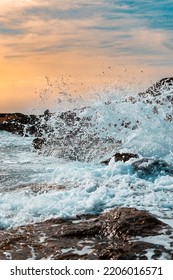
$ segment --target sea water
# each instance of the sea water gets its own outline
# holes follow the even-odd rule
[[[23,137],[0,131],[0,157],[1,161],[0,174],[0,228],[4,229],[42,221],[55,217],[68,218],[83,214],[96,214],[117,207],[134,207],[138,209],[144,209],[157,216],[156,217],[173,226],[172,220],[173,216],[173,176],[161,171],[148,177],[140,177],[138,173],[134,171],[133,162],[137,160],[133,158],[126,162],[121,161],[115,162],[113,158],[107,166],[100,162],[109,158],[116,152],[128,152],[138,154],[140,158],[145,158],[163,160],[171,167],[173,162],[173,123],[167,120],[166,116],[172,114],[172,108],[168,102],[162,104],[153,104],[154,98],[152,103],[143,102],[142,98],[138,98],[134,103],[129,101],[130,93],[124,94],[112,91],[108,95],[93,99],[90,105],[74,109],[78,119],[69,125],[63,120],[58,117],[59,112],[54,111],[48,122],[52,129],[46,145],[39,151],[35,151],[32,145],[33,136]],[[152,109],[157,105],[157,113]],[[83,117],[86,122],[79,122]],[[163,95],[169,93],[162,91]]]

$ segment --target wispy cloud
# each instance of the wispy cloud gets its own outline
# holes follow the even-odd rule
[[[132,68],[139,67],[153,69],[158,73],[158,68],[163,69],[165,75],[165,69],[172,69],[173,65],[173,51],[172,47],[173,41],[173,2],[170,0],[161,1],[155,0],[152,1],[148,0],[141,1],[135,0],[37,0],[0,0],[0,66],[1,70],[0,83],[0,112],[3,108],[12,108],[13,104],[21,104],[26,107],[32,103],[36,87],[42,87],[42,78],[46,75],[54,77],[58,74],[68,72],[74,74],[79,80],[83,78],[95,84],[94,75],[98,73],[98,65],[109,63],[117,69],[122,66],[131,65]],[[112,74],[113,80],[117,70]]]
[[[56,52],[74,50],[89,52],[96,50],[111,55],[130,55],[141,54],[141,60],[150,52],[154,54],[160,54],[169,48],[169,41],[172,40],[173,36],[167,33],[168,26],[173,28],[170,18],[170,12],[161,2],[155,1],[146,1],[142,2],[136,1],[118,1],[112,1],[100,0],[96,1],[76,0],[72,1],[66,0],[51,0],[47,1],[35,0],[27,0],[23,1],[11,0],[1,0],[0,5],[0,35],[1,45],[6,51],[4,58],[15,57],[21,55],[35,55]],[[155,9],[157,4],[157,8],[158,18]],[[168,17],[165,22],[166,13]]]

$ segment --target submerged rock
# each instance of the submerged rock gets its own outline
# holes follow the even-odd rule
[[[132,158],[138,158],[138,155],[137,154],[129,153],[120,153],[118,152],[116,153],[110,158],[101,162],[102,163],[108,165],[111,159],[112,161],[112,159],[116,162],[121,161],[125,162],[131,159]]]
[[[173,166],[169,164],[163,160],[159,159],[146,158],[142,158],[142,159],[136,161],[132,163],[132,165],[134,169],[135,172],[137,172],[138,176],[142,178],[151,177],[153,180],[155,176],[158,176],[158,174],[167,175],[173,176]]]
[[[3,230],[0,231],[0,259],[83,259],[147,259],[147,252],[152,251],[151,258],[156,259],[162,259],[162,255],[167,256],[167,259],[173,259],[173,252],[171,248],[167,248],[154,242],[152,244],[152,238],[156,237],[164,233],[169,239],[173,238],[173,230],[146,211],[141,211],[134,208],[118,208],[99,215],[83,215],[70,220],[56,219],[52,219],[39,223],[22,226],[13,229]],[[149,242],[144,239],[150,237]]]
[[[136,172],[138,177],[148,180],[155,180],[155,179],[158,175],[162,175],[162,176],[166,175],[173,176],[173,166],[165,161],[161,159],[145,158],[141,158],[137,160],[135,160],[131,163],[133,168],[133,171],[135,174]],[[121,161],[125,162],[131,159],[139,158],[140,157],[136,154],[130,153],[116,153],[116,154],[107,160],[100,162],[103,164],[104,164],[108,165],[112,160],[115,162]]]

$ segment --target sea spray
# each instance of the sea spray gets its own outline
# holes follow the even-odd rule
[[[102,158],[118,150],[125,150],[137,153],[143,156],[164,157],[173,151],[172,136],[172,124],[171,120],[172,112],[172,102],[170,97],[171,91],[171,85],[168,89],[164,86],[158,90],[157,96],[152,95],[152,91],[147,94],[141,93],[137,95],[132,92],[129,93],[122,91],[112,89],[111,92],[104,94],[99,98],[94,99],[86,106],[63,112],[53,113],[46,123],[48,128],[49,133],[44,133],[43,137],[45,140],[42,150],[43,153],[52,154],[72,160],[87,161],[98,161]]]
[[[171,170],[173,157],[172,126],[171,116],[172,112],[171,86],[164,88],[167,83],[163,82],[162,86],[159,90],[160,94],[154,94],[150,91],[138,94],[114,90],[89,103],[70,110],[54,112],[48,112],[40,117],[40,138],[44,139],[43,145],[38,151],[33,148],[32,143],[34,136],[24,137],[10,134],[6,132],[0,132],[0,147],[2,164],[0,178],[0,220],[1,228],[15,227],[19,225],[38,222],[55,217],[67,218],[82,214],[95,214],[116,207],[124,206],[147,210],[166,221],[172,218],[173,199],[172,199],[173,176],[160,168],[149,175],[141,176],[140,170],[134,170],[134,162],[147,158],[148,162],[164,162]],[[111,157],[117,152],[128,152],[138,154],[139,159],[133,158],[126,162],[111,160],[107,166],[100,162]],[[142,163],[147,170],[147,160]]]

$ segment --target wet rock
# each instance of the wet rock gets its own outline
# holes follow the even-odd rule
[[[168,175],[173,176],[173,166],[169,164],[163,160],[159,159],[146,158],[142,158],[142,159],[136,161],[132,163],[132,165],[134,169],[135,172],[137,172],[138,176],[142,178],[150,177],[153,179],[159,175],[157,174]]]
[[[169,78],[164,78],[154,84],[150,87],[144,92],[141,92],[137,95],[146,101],[146,103],[153,104],[151,103],[155,102],[158,104],[162,105],[166,102],[173,104],[173,95],[172,97],[173,91],[173,77],[167,77]],[[136,99],[132,99],[134,103],[135,101],[136,103]]]
[[[41,184],[37,185],[35,184],[32,184],[28,185],[20,185],[12,187],[8,190],[8,194],[10,192],[14,192],[14,191],[18,192],[20,189],[20,191],[24,191],[27,194],[31,193],[36,195],[39,194],[46,193],[50,191],[54,190],[58,191],[65,190],[65,186],[61,185],[53,184],[54,185]],[[0,189],[0,194],[6,192],[6,190],[4,189]]]
[[[47,109],[46,111],[45,109],[43,116],[44,116],[44,120],[48,121],[51,117],[52,115],[52,113]]]
[[[28,136],[32,135],[40,138],[41,137],[46,134],[48,134],[53,131],[52,130],[52,129],[48,123],[52,114],[48,111],[50,110],[46,110],[43,115],[27,115],[19,113],[0,114],[0,130],[6,131],[15,134],[22,136]]]
[[[173,103],[173,77],[168,77],[170,78],[166,78],[162,79],[146,90],[145,92],[141,93],[138,94],[139,97],[142,98],[144,103],[151,104],[152,106],[152,110],[154,114],[158,114],[161,106],[163,105],[170,109]],[[167,113],[164,119],[167,121],[171,122],[172,120],[172,112],[173,111],[169,110],[170,112]]]
[[[27,115],[19,113],[14,113],[9,114],[0,114],[0,130],[2,130],[16,134],[23,136],[34,135],[38,134],[38,129],[39,119],[37,116],[33,115]]]
[[[173,77],[166,77],[168,78],[164,78],[157,82],[149,88],[147,89],[145,93],[139,93],[139,96],[146,97],[148,97],[148,93],[151,96],[155,97],[160,96],[166,91],[167,92],[170,94],[173,93]],[[168,99],[171,103],[173,101],[170,95],[170,98],[167,99],[168,102]]]
[[[112,159],[116,162],[121,161],[125,162],[131,159],[132,158],[138,158],[138,155],[137,154],[129,153],[115,153],[110,159],[100,162],[107,165],[108,165],[111,159]]]
[[[102,228],[102,232],[107,236],[110,238],[118,237],[125,240],[131,236],[151,236],[157,234],[158,230],[162,228],[163,224],[163,223],[147,212],[145,211],[140,211],[134,208],[120,208],[111,211],[107,213],[101,215],[102,220],[103,218]]]
[[[32,147],[33,145],[34,149],[39,150],[42,148],[43,144],[47,143],[46,142],[46,140],[47,139],[38,137],[36,138],[32,141]]]
[[[171,107],[173,104],[173,77],[168,77],[162,79],[154,84],[145,91],[143,92],[138,93],[137,96],[131,96],[126,99],[126,102],[130,102],[134,104],[135,103],[139,101],[150,105],[153,113],[155,114],[159,114],[159,111],[162,106],[163,105],[167,107],[169,111],[165,114],[164,119],[167,121],[172,122],[173,118]]]
[[[173,230],[162,222],[146,211],[141,211],[134,208],[118,208],[99,215],[83,215],[70,220],[56,219],[48,220],[40,223],[17,227],[17,228],[0,231],[0,259],[65,259],[122,259],[147,259],[148,253],[154,259],[161,259],[162,255],[166,255],[168,259],[172,259],[172,249],[150,242],[146,242],[143,238],[156,238],[163,233],[171,239],[173,236]]]

